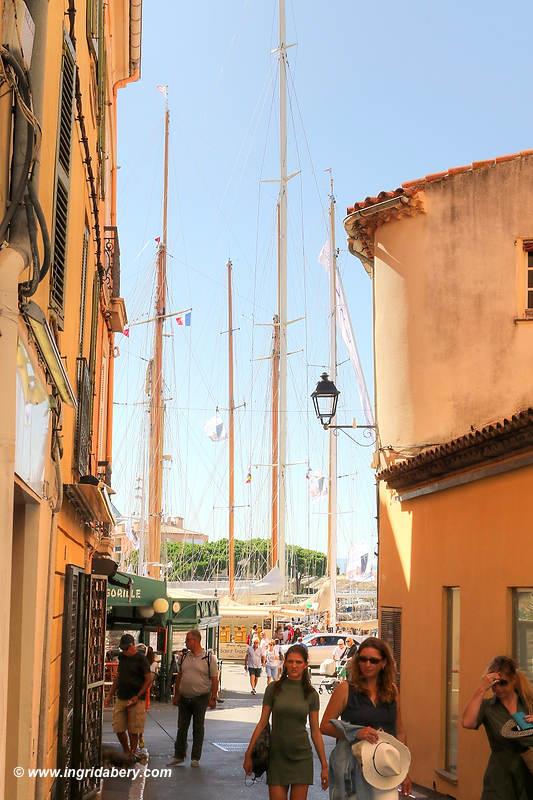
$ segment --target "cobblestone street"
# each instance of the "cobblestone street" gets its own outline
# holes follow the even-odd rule
[[[149,753],[148,765],[139,765],[141,772],[136,780],[122,779],[108,779],[104,785],[103,800],[164,800],[178,797],[187,800],[221,800],[225,798],[252,798],[259,800],[267,797],[266,783],[250,784],[250,780],[245,781],[242,766],[243,755],[254,726],[259,717],[266,679],[261,677],[258,696],[250,696],[248,680],[240,664],[225,663],[223,670],[223,691],[224,703],[206,715],[206,734],[200,769],[191,769],[189,761],[172,769],[171,777],[152,777],[144,771],[164,769],[172,757],[176,726],[176,708],[170,704],[154,704],[148,713],[145,731],[145,743]],[[111,712],[105,711],[103,746],[117,745],[111,726]],[[446,797],[417,788],[412,795],[419,800]],[[317,784],[309,790],[308,800],[317,800],[327,798]],[[321,697],[321,712],[326,707],[330,695],[324,692]],[[333,746],[332,740],[325,737],[327,754]],[[315,778],[319,773],[319,764],[315,756]],[[314,675],[313,683],[317,688],[321,677]]]

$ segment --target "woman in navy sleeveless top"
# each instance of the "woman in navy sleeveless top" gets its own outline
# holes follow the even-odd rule
[[[382,729],[406,744],[406,737],[401,718],[399,696],[396,684],[396,668],[393,656],[388,644],[379,638],[370,637],[363,641],[348,667],[348,679],[340,683],[334,691],[322,718],[320,729],[323,734],[341,739],[342,733],[330,722],[340,717],[342,721],[352,724],[362,726],[356,733],[356,739],[376,743],[378,739],[378,730]],[[408,776],[402,785],[402,793],[409,795],[411,788],[411,782]]]

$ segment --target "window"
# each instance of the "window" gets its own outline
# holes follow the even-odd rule
[[[82,248],[81,271],[80,307],[79,343],[79,357],[83,357],[86,310],[87,269],[90,232],[87,223],[85,227]]]
[[[457,737],[458,719],[460,654],[459,650],[460,632],[460,590],[456,587],[446,588],[447,613],[446,618],[447,625],[446,636],[446,696],[445,767],[446,771],[455,774],[457,770]]]
[[[402,612],[401,608],[388,608],[384,607],[381,609],[380,630],[380,636],[388,644],[392,651],[396,663],[397,671],[397,684],[400,688],[401,652],[401,620]]]
[[[527,317],[533,316],[533,239],[523,241],[523,249],[525,253],[526,261],[526,287],[525,308]]]
[[[513,590],[513,617],[514,655],[519,665],[520,669],[526,673],[530,681],[533,680],[533,587],[523,588]]]

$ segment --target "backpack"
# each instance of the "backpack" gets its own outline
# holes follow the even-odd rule
[[[208,677],[210,681],[211,678],[211,656],[214,655],[212,650],[207,650],[204,656],[202,657],[202,661],[206,661]],[[189,653],[189,650],[186,650],[179,661],[180,672],[185,659]]]

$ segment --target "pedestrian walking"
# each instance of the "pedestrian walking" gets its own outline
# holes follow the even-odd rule
[[[250,644],[247,648],[245,657],[244,668],[248,673],[251,687],[251,694],[255,695],[256,691],[257,681],[261,675],[262,669],[265,659],[262,653],[260,645],[259,639],[256,635]]]
[[[528,747],[533,747],[533,729],[531,736],[509,739],[502,734],[502,727],[511,720],[515,723],[513,715],[522,712],[526,723],[533,723],[533,688],[524,673],[519,670],[515,661],[507,656],[497,656],[491,661],[482,677],[479,685],[463,712],[462,724],[465,729],[476,729],[483,725],[491,748],[491,753],[484,776],[481,800],[531,800],[533,796],[533,777],[522,757]]]
[[[267,685],[271,683],[272,680],[278,680],[281,663],[281,656],[279,647],[274,640],[270,640],[267,647],[264,658],[265,658],[265,667],[267,678]]]
[[[396,667],[392,653],[387,643],[375,637],[368,637],[361,645],[348,668],[348,679],[340,682],[334,691],[323,715],[320,729],[323,734],[333,737],[342,743],[346,742],[346,730],[352,735],[352,742],[367,742],[376,746],[380,741],[380,731],[384,731],[390,738],[386,745],[391,746],[390,739],[395,739],[402,745],[406,745],[406,737],[400,713],[400,698],[396,683]],[[363,789],[357,795],[369,796],[369,787],[361,769],[354,764],[357,769],[356,780]],[[409,777],[406,773],[401,782],[401,794],[409,796],[412,785]],[[339,799],[346,797],[344,785],[344,775],[336,775],[340,783]],[[343,724],[336,724],[339,716]]]
[[[143,653],[137,651],[134,638],[131,634],[124,634],[120,640],[119,647],[122,652],[119,657],[117,673],[105,699],[105,705],[109,706],[115,694],[117,695],[113,709],[112,725],[124,752],[135,754],[138,748],[139,736],[144,732],[145,714],[145,696],[149,691],[152,679],[152,675],[148,661]]]
[[[168,766],[174,766],[184,763],[187,751],[187,737],[191,719],[193,724],[193,739],[191,755],[191,767],[196,768],[200,766],[205,729],[205,715],[208,708],[215,708],[218,691],[218,670],[216,656],[210,651],[206,651],[202,648],[200,630],[193,629],[188,632],[185,639],[186,649],[178,661],[178,671],[174,687],[173,705],[178,706],[177,736],[175,742],[175,756]]]
[[[269,800],[303,800],[307,798],[309,785],[313,785],[313,755],[306,728],[308,719],[313,743],[321,764],[321,786],[324,791],[328,785],[328,767],[319,726],[319,696],[311,684],[308,669],[308,651],[299,645],[293,645],[287,650],[282,674],[279,680],[268,685],[265,692],[261,717],[253,733],[244,758],[243,767],[247,775],[252,773],[252,752],[259,737],[272,716],[272,726],[267,773],[267,780],[269,788]]]

